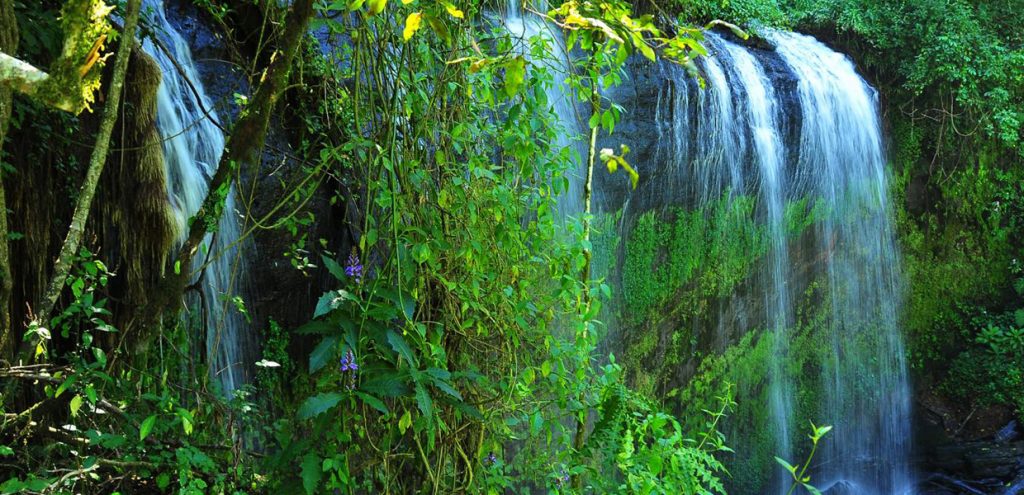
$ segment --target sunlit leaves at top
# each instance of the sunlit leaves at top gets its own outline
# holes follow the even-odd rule
[[[408,42],[421,26],[422,14],[418,12],[409,14],[406,19],[405,26],[403,30],[403,39]]]

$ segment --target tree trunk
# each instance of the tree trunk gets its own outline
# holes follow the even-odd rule
[[[107,96],[104,112],[84,182],[81,188],[67,236],[63,244],[53,270],[53,275],[44,295],[37,318],[40,323],[45,326],[68,277],[74,257],[78,251],[95,192],[106,161],[108,148],[113,128],[119,111],[121,95],[130,53],[134,44],[135,31],[139,16],[141,0],[128,0],[124,30],[117,52],[112,80]]]
[[[180,249],[176,258],[179,269],[165,276],[158,290],[141,313],[137,323],[144,327],[153,324],[161,313],[171,307],[176,307],[192,276],[192,262],[204,238],[210,230],[210,226],[216,226],[223,212],[224,204],[239,166],[249,166],[260,159],[271,114],[277,102],[286,88],[292,63],[313,13],[313,0],[296,0],[287,15],[281,43],[264,72],[259,87],[229,136],[224,153],[209,186],[207,195],[197,214],[192,219],[188,237]]]
[[[16,339],[10,322],[10,301],[13,288],[9,259],[7,209],[2,167],[0,170],[0,359],[7,359],[13,356]],[[13,0],[0,0],[0,52],[16,53],[19,39],[18,27],[13,8]],[[3,155],[2,151],[12,107],[12,90],[0,84],[0,159]]]

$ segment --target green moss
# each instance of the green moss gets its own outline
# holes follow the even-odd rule
[[[737,454],[726,462],[730,467],[732,493],[764,493],[775,470],[774,456],[780,454],[777,450],[777,435],[769,406],[771,402],[769,378],[776,355],[776,333],[753,329],[722,353],[709,355],[702,360],[694,377],[682,389],[668,393],[672,407],[682,412],[681,416],[691,423],[686,428],[700,429],[703,410],[716,403],[716,396],[727,382],[735,385],[737,408],[724,422],[727,441]],[[799,307],[797,324],[784,333],[788,346],[788,357],[783,371],[794,380],[793,425],[807,425],[809,420],[822,424],[821,409],[824,402],[822,373],[832,362],[829,326],[831,310],[823,294],[828,292],[817,284],[812,284],[807,290]],[[792,431],[791,444],[803,449],[802,431]]]
[[[640,216],[626,241],[623,282],[627,319],[633,323],[658,319],[654,312],[670,299],[695,303],[689,312],[693,314],[701,305],[698,300],[726,296],[748,275],[753,265],[767,250],[765,228],[757,223],[753,215],[755,203],[752,197],[746,196],[732,198],[726,197],[701,209],[690,211],[681,208],[673,208],[663,212],[649,211]]]

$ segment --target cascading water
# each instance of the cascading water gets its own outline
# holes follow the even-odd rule
[[[144,11],[151,14],[149,26],[154,26],[160,47],[147,37],[142,44],[144,50],[157,61],[163,75],[157,96],[157,126],[162,137],[169,197],[176,221],[179,246],[187,237],[190,219],[199,210],[225,146],[225,136],[217,124],[217,116],[205,92],[187,42],[168,19],[162,0],[145,0]],[[205,329],[206,359],[211,375],[219,381],[226,394],[247,382],[247,357],[253,343],[245,318],[234,306],[233,297],[240,293],[244,259],[237,243],[240,236],[239,224],[235,214],[235,196],[232,190],[228,194],[223,215],[215,232],[206,237],[191,269],[198,271],[199,297],[189,297],[189,304],[198,306],[199,327]],[[177,267],[186,271],[190,267]]]
[[[781,56],[799,77],[798,94],[803,115],[796,169],[799,189],[824,201],[830,212],[817,227],[818,244],[825,247],[827,277],[832,314],[830,325],[833,358],[825,368],[825,416],[837,426],[834,436],[826,445],[828,462],[821,476],[846,482],[858,493],[904,493],[912,490],[908,466],[909,448],[910,393],[898,320],[901,292],[899,260],[893,232],[876,91],[860,78],[849,60],[810,37],[782,32],[771,35]]]
[[[553,146],[555,150],[571,149],[577,157],[583,156],[580,148],[581,122],[578,111],[573,104],[572,90],[565,82],[571,70],[564,43],[559,32],[537,15],[524,16],[518,1],[512,0],[507,6],[503,19],[506,29],[518,45],[519,50],[526,56],[530,55],[530,40],[536,37],[543,38],[553,49],[552,56],[548,59],[531,63],[547,63],[553,76],[553,82],[545,91],[561,129]],[[583,173],[579,165],[573,169],[566,171],[567,187],[561,192],[557,202],[561,218],[576,217],[583,213]],[[545,11],[546,7],[542,2],[536,7],[541,11]],[[582,160],[574,159],[573,163],[580,164]]]
[[[912,493],[913,480],[909,468],[910,393],[898,321],[901,297],[899,258],[893,231],[876,92],[857,74],[851,61],[811,38],[793,33],[772,32],[767,35],[776,50],[748,49],[709,32],[705,43],[712,55],[698,61],[706,90],[683,71],[664,64],[654,69],[661,84],[648,110],[633,118],[639,122],[653,115],[657,142],[650,147],[648,163],[639,163],[642,183],[636,191],[622,194],[622,203],[602,205],[607,211],[628,207],[634,220],[644,212],[682,206],[691,211],[715,208],[743,197],[757,202],[753,214],[759,232],[744,256],[757,259],[751,274],[719,302],[717,317],[712,305],[692,323],[678,322],[681,327],[715,326],[692,331],[716,351],[750,331],[762,329],[770,339],[770,362],[765,366],[767,392],[761,398],[738,397],[740,409],[764,409],[768,423],[753,426],[769,430],[769,446],[754,447],[793,461],[807,451],[807,419],[835,426],[818,451],[812,479],[822,490],[833,486],[836,493],[879,494]],[[823,288],[822,317],[810,330],[797,302],[816,288]],[[654,273],[641,275],[685,291],[687,281],[669,285],[659,264],[673,262],[672,248],[651,254]],[[644,319],[639,332],[660,332],[673,310],[665,309],[653,321]],[[760,486],[758,493],[789,491],[790,473],[779,471],[775,487]],[[813,221],[806,227],[793,226],[792,212],[813,210]],[[798,331],[807,342],[807,332],[822,349],[792,349]],[[817,359],[806,369],[791,366],[797,354]],[[632,259],[627,245],[625,269],[638,270]],[[639,149],[648,137],[639,129],[634,136]],[[750,454],[739,450],[736,462],[751,462]],[[722,254],[712,250],[706,263],[714,264]],[[779,466],[758,464],[755,470],[774,470]],[[805,398],[816,397],[810,412]],[[627,244],[631,241],[629,231],[621,233]],[[641,130],[651,124],[633,122]],[[668,232],[657,239],[675,238]]]

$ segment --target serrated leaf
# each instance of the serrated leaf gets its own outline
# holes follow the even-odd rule
[[[372,373],[369,378],[361,381],[360,390],[372,393],[376,396],[394,398],[409,394],[409,390],[408,386],[399,374],[393,373]]]
[[[415,390],[417,405],[423,415],[427,418],[428,422],[432,422],[433,412],[433,402],[426,388],[420,383],[416,383]]]
[[[342,394],[330,392],[331,393],[323,393],[310,397],[304,401],[298,410],[297,414],[300,419],[311,419],[329,410],[338,404],[343,398]]]
[[[387,339],[391,347],[401,356],[406,360],[409,365],[415,367],[416,363],[412,350],[409,346],[404,337],[393,330],[387,330]]]
[[[321,459],[316,455],[312,453],[308,453],[304,457],[301,463],[301,475],[303,487],[307,495],[311,495],[316,492],[321,480],[323,472],[321,466]]]
[[[336,290],[324,293],[318,300],[314,313],[313,318],[317,318],[326,314],[339,307],[344,300],[355,300],[355,297],[350,293],[344,290]]]
[[[384,414],[388,414],[389,410],[383,401],[369,394],[362,392],[358,391],[354,394],[368,405],[379,411]]]
[[[310,373],[315,373],[324,367],[333,354],[339,340],[338,336],[328,336],[323,339],[312,352],[309,359],[309,367]]]
[[[339,263],[338,263],[333,259],[325,255],[321,255],[321,258],[325,267],[326,267],[329,273],[336,279],[340,281],[344,281],[346,279],[344,270]]]
[[[157,415],[150,415],[140,424],[139,440],[142,441],[150,434],[157,418]]]
[[[448,382],[437,378],[433,378],[432,381],[435,386],[439,389],[451,396],[461,401],[463,398],[461,394]]]

